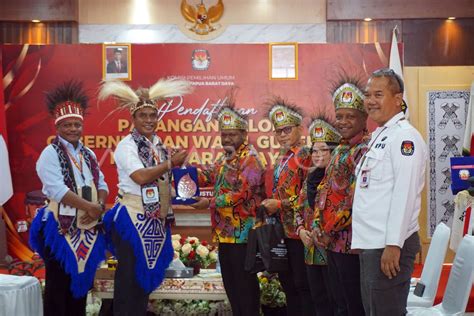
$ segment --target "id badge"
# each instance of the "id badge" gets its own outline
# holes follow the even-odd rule
[[[368,170],[362,170],[361,172],[361,176],[360,187],[363,188],[368,188],[370,179],[370,171]]]
[[[65,205],[61,203],[59,205],[59,215],[66,216],[76,216],[76,208],[74,208],[68,205]]]
[[[158,203],[159,202],[159,198],[158,187],[156,186],[152,186],[150,187],[142,188],[142,197],[144,204]]]

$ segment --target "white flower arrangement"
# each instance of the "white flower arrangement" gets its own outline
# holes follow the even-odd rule
[[[205,241],[201,241],[196,237],[183,237],[179,235],[173,235],[172,238],[173,242],[172,242],[176,257],[177,252],[181,261],[187,266],[193,266],[199,263],[203,268],[207,268],[211,264],[217,262],[217,250],[215,246],[210,245]],[[178,236],[180,237],[178,240]]]

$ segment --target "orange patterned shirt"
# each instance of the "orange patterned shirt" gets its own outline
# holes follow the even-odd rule
[[[332,236],[328,249],[335,252],[347,253],[351,250],[352,227],[352,205],[356,181],[355,169],[359,161],[366,151],[369,139],[365,134],[361,133],[347,142],[342,142],[339,146],[335,148],[323,179],[318,187],[318,193],[316,199],[314,218],[312,228],[319,227],[326,234]]]
[[[279,155],[275,163],[274,169],[273,186],[273,198],[282,201],[282,206],[279,212],[281,221],[284,227],[285,234],[288,238],[299,239],[295,231],[296,227],[296,215],[298,207],[298,196],[302,188],[308,172],[312,164],[310,149],[305,146],[296,146],[285,152],[280,151]]]

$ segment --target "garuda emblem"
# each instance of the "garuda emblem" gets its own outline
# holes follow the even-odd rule
[[[220,28],[221,26],[215,23],[222,17],[224,10],[224,5],[222,0],[218,0],[217,4],[207,9],[205,5],[203,4],[203,0],[195,6],[188,4],[186,0],[182,0],[181,5],[181,12],[183,16],[187,21],[193,24],[186,24],[186,28],[191,31],[199,35],[207,35],[212,32]]]

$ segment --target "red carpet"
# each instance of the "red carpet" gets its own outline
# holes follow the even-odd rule
[[[434,304],[436,305],[440,303],[441,303],[446,287],[451,267],[451,265],[444,265],[442,271],[435,300]],[[471,291],[468,303],[466,310],[466,312],[474,312],[474,291],[472,288]],[[423,265],[419,264],[415,264],[414,273],[413,272],[413,277],[418,277],[418,279],[421,275]]]

